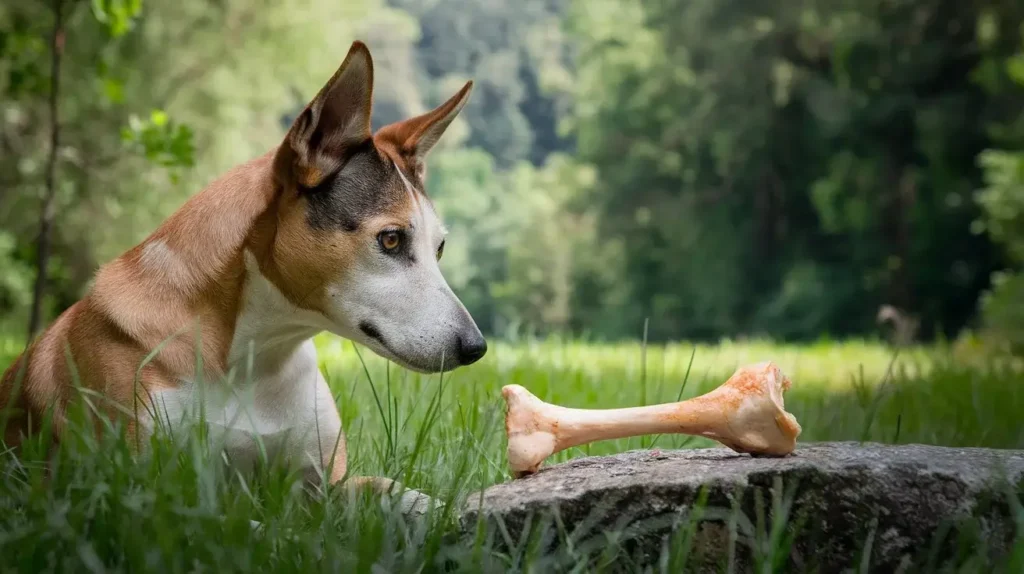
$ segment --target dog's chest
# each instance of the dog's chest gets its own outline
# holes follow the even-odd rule
[[[293,354],[270,369],[257,362],[250,370],[243,367],[235,370],[230,381],[209,381],[181,380],[177,389],[161,391],[153,397],[158,416],[173,427],[201,420],[213,426],[236,430],[260,436],[272,436],[303,425],[316,411],[322,379],[317,368],[316,354],[311,341],[307,341]]]
[[[238,459],[253,458],[261,449],[271,455],[280,450],[319,450],[318,435],[337,435],[341,430],[339,417],[330,391],[318,368],[316,349],[310,337],[315,331],[301,325],[310,319],[301,315],[308,312],[296,308],[259,273],[251,254],[247,253],[246,260],[249,276],[243,296],[243,308],[238,318],[229,356],[231,371],[227,381],[204,382],[180,379],[177,389],[162,391],[154,397],[155,415],[174,429],[200,422],[210,431],[211,438],[222,441],[225,448]]]

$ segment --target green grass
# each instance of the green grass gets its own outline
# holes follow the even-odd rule
[[[794,381],[785,403],[804,428],[800,441],[853,440],[1024,449],[1024,370],[1018,362],[975,356],[968,360],[948,349],[913,348],[897,355],[879,344],[856,342],[790,346],[758,342],[695,346],[681,344],[643,348],[640,344],[600,345],[559,341],[495,343],[482,363],[443,376],[421,376],[402,370],[333,337],[318,339],[323,370],[335,392],[348,437],[351,474],[390,476],[446,502],[444,509],[421,519],[405,519],[383,499],[352,498],[342,489],[303,489],[298,476],[276,465],[246,476],[226,467],[197,432],[182,442],[155,439],[149,456],[138,458],[116,433],[98,440],[91,433],[75,431],[49,458],[42,445],[27,444],[20,458],[4,454],[0,495],[0,571],[325,571],[522,570],[542,564],[587,570],[618,564],[613,545],[593,550],[561,547],[554,555],[540,556],[535,549],[503,547],[494,532],[476,531],[460,534],[455,511],[472,492],[509,479],[504,456],[502,384],[519,383],[545,400],[568,406],[594,408],[651,404],[696,396],[719,385],[741,364],[774,359]],[[597,443],[557,454],[548,465],[574,457],[648,448],[707,447],[715,442],[668,435]],[[667,550],[674,565],[690,540],[685,526]],[[14,341],[0,339],[0,362],[5,366],[19,349]],[[251,529],[250,519],[263,523],[260,530]]]

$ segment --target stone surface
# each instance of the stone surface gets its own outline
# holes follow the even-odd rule
[[[906,445],[890,446],[867,443],[812,443],[799,445],[793,455],[783,458],[752,458],[723,448],[673,451],[634,451],[612,456],[582,458],[544,468],[536,475],[491,487],[470,499],[463,517],[464,525],[479,525],[478,518],[502,532],[502,541],[519,541],[525,529],[539,536],[550,552],[570,543],[576,553],[608,544],[608,532],[617,532],[630,564],[657,564],[666,547],[681,548],[688,529],[694,532],[687,566],[717,569],[732,559],[741,570],[752,567],[767,554],[764,548],[788,548],[784,557],[791,568],[836,571],[857,565],[868,555],[871,569],[891,570],[953,558],[958,549],[998,558],[1014,543],[1015,530],[1009,497],[1024,497],[1024,451]],[[783,517],[777,536],[792,537],[793,544],[756,544],[756,538],[770,536],[772,520]],[[697,507],[703,508],[700,520],[692,520]],[[705,505],[697,504],[704,488]]]

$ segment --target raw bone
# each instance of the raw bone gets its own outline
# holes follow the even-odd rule
[[[681,402],[641,407],[599,410],[573,409],[545,403],[520,385],[503,386],[502,393],[507,403],[506,430],[508,438],[507,456],[514,476],[519,477],[536,472],[547,457],[568,448],[596,441],[659,433],[681,433],[711,438],[738,452],[770,456],[784,456],[792,452],[801,429],[794,416],[784,410],[783,393],[790,388],[791,382],[774,363],[766,362],[739,368],[723,385],[704,395]]]

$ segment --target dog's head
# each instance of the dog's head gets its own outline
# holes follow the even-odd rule
[[[280,192],[273,250],[278,285],[294,303],[325,318],[323,325],[336,334],[358,341],[381,355],[416,371],[433,372],[473,363],[486,353],[486,342],[473,319],[445,281],[438,266],[445,244],[445,229],[424,189],[425,157],[468,100],[471,82],[434,111],[384,127],[374,134],[370,126],[373,73],[371,55],[364,44],[355,42],[338,70],[295,121],[275,158],[274,169]]]

